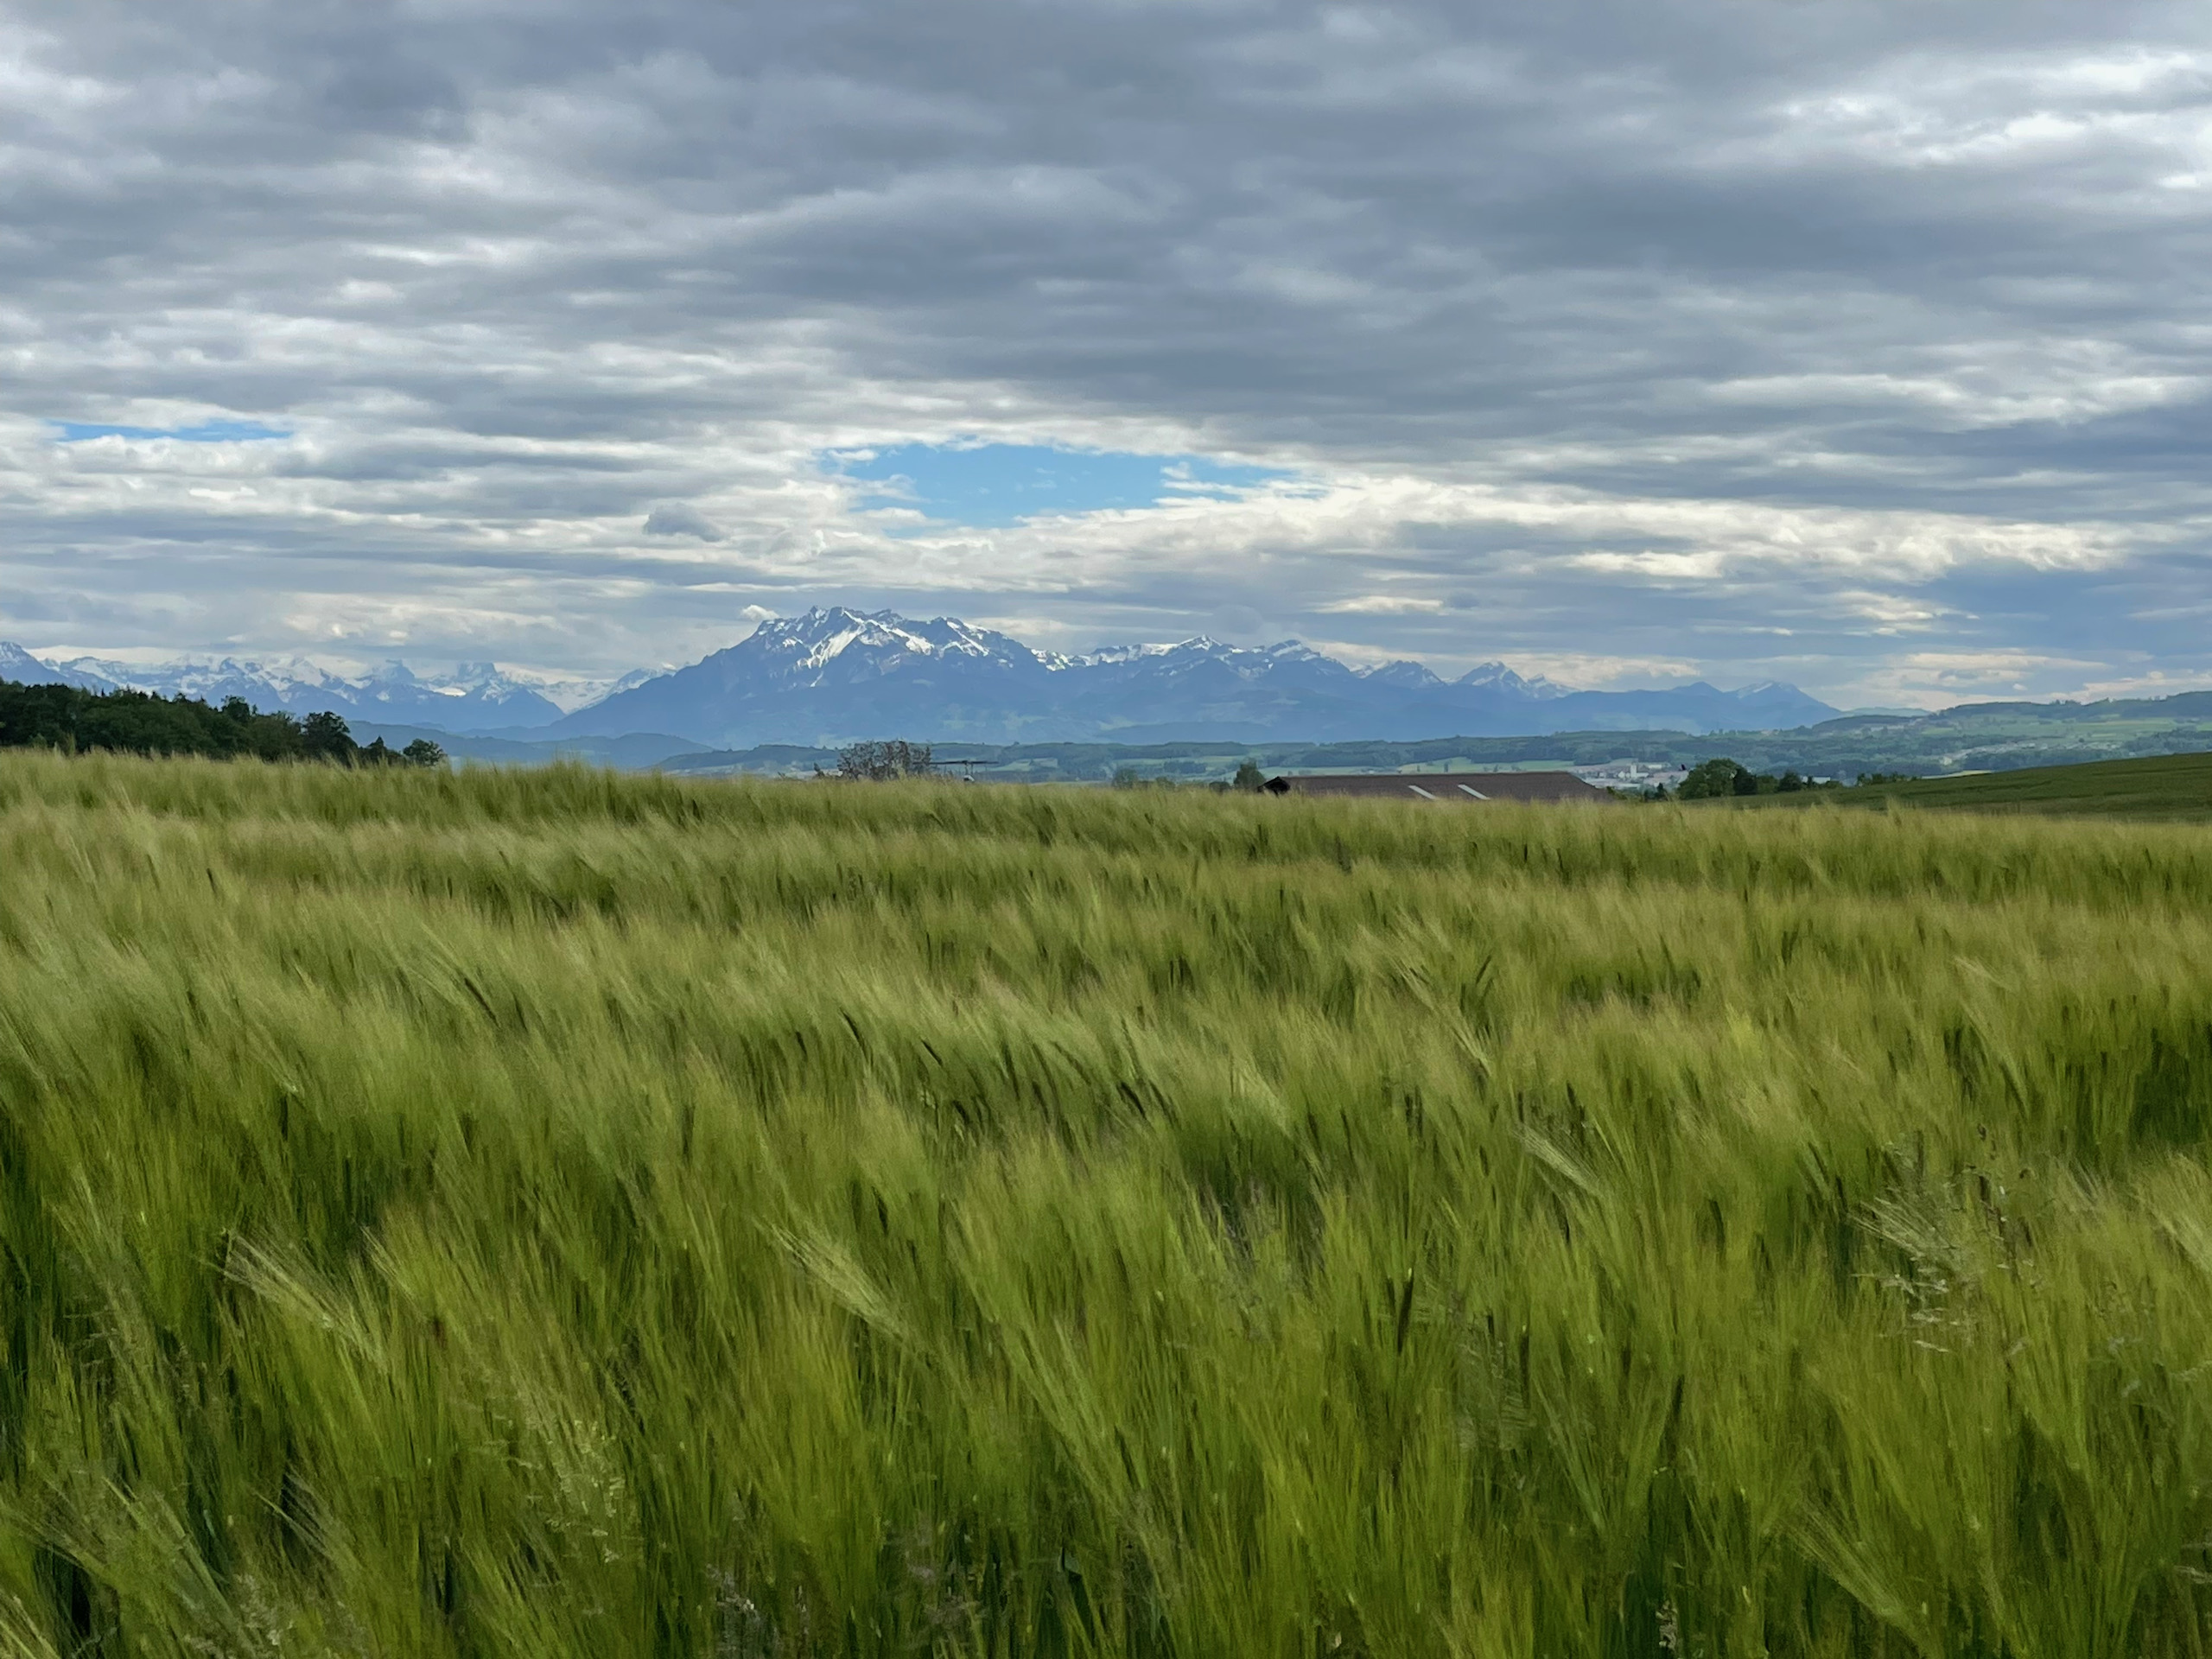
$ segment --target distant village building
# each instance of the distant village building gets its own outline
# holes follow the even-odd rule
[[[1487,802],[1614,804],[1617,798],[1570,772],[1532,772],[1282,775],[1268,779],[1262,787],[1275,795],[1364,798],[1470,804]]]
[[[1662,787],[1669,791],[1678,788],[1689,769],[1680,763],[1619,760],[1596,765],[1576,766],[1573,770],[1586,781],[1603,787],[1643,794]]]

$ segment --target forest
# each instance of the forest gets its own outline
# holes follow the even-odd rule
[[[170,697],[125,689],[100,693],[60,684],[26,684],[0,680],[0,747],[42,747],[67,751],[103,751],[151,756],[248,757],[264,760],[319,760],[341,764],[443,766],[447,753],[435,741],[422,737],[395,751],[379,737],[365,747],[354,741],[346,721],[331,711],[310,714],[302,721],[283,712],[260,712],[236,696],[218,706],[185,696]]]

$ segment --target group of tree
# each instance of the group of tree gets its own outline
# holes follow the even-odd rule
[[[1730,797],[1746,797],[1841,787],[1833,780],[1816,781],[1802,777],[1793,769],[1777,774],[1755,772],[1731,758],[1717,757],[1700,763],[1691,769],[1678,787],[1675,798],[1686,801]],[[1658,793],[1664,798],[1663,786]]]
[[[334,712],[324,711],[308,715],[301,725],[302,752],[308,757],[325,760],[346,766],[439,766],[447,764],[448,757],[442,746],[426,738],[416,738],[400,749],[391,749],[380,735],[364,747],[354,741],[346,721]]]
[[[283,712],[259,712],[242,698],[230,697],[219,706],[186,696],[170,698],[127,689],[102,693],[65,685],[0,683],[0,747],[40,747],[70,751],[104,751],[154,756],[197,755],[219,759],[315,760],[343,766],[442,766],[448,759],[442,747],[425,738],[393,750],[380,736],[365,747],[355,741],[344,718],[330,712],[311,714],[302,721]]]

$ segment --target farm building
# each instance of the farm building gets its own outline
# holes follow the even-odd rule
[[[1268,779],[1262,788],[1273,794],[1466,804],[1497,801],[1615,804],[1616,798],[1568,771],[1484,772],[1283,775]]]

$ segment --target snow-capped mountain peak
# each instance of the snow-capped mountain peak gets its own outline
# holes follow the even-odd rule
[[[16,642],[0,641],[0,680],[26,684],[67,684],[93,691],[113,690],[113,682],[103,677],[68,667],[58,666],[35,657]]]
[[[787,671],[805,672],[824,670],[842,658],[865,659],[880,667],[903,658],[969,658],[1035,665],[1042,661],[1038,654],[1014,639],[951,618],[912,620],[888,611],[866,614],[841,607],[815,607],[795,618],[773,618],[762,621],[741,648],[782,659]]]
[[[1185,654],[1195,656],[1215,656],[1230,648],[1202,634],[1179,641],[1142,643],[1106,646],[1066,659],[1071,667],[1116,665]]]
[[[1573,695],[1573,688],[1560,685],[1541,676],[1524,677],[1503,663],[1494,661],[1476,665],[1458,678],[1457,684],[1493,690],[1511,696],[1545,699]]]
[[[578,712],[659,677],[671,670],[664,668],[632,670],[610,683],[598,679],[529,677],[522,682],[566,713]]]
[[[1361,671],[1362,677],[1376,683],[1423,690],[1441,685],[1445,683],[1423,664],[1408,659],[1400,659]]]

